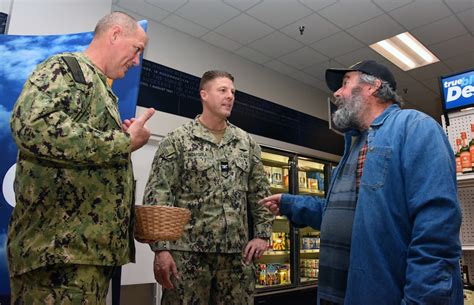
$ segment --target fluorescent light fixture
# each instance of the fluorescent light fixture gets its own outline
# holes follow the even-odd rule
[[[416,65],[413,61],[404,54],[398,49],[392,45],[389,41],[385,40],[380,42],[379,41],[379,45],[387,51],[394,55],[396,57],[400,60],[411,69],[415,67]]]
[[[409,33],[406,32],[370,45],[371,48],[405,71],[431,64],[439,61],[439,59]]]

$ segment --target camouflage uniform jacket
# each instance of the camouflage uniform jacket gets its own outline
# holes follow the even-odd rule
[[[10,125],[14,139],[19,149],[14,186],[16,197],[16,204],[10,220],[8,236],[8,255],[10,275],[18,275],[46,265],[60,264],[122,265],[134,259],[133,235],[130,230],[133,217],[131,208],[133,189],[133,176],[131,160],[131,141],[129,136],[121,130],[121,122],[117,106],[118,100],[107,83],[106,76],[81,52],[54,55],[39,65],[26,82],[13,110]],[[75,81],[61,55],[75,56],[83,72],[85,84]]]
[[[164,205],[188,208],[192,214],[190,222],[185,228],[183,236],[180,240],[173,242],[158,242],[151,245],[152,250],[173,250],[220,253],[237,253],[242,251],[249,240],[247,208],[249,207],[253,218],[255,237],[270,238],[273,217],[268,211],[257,204],[258,200],[270,194],[268,181],[264,174],[260,157],[261,151],[257,143],[243,130],[230,123],[220,143],[216,145],[214,136],[195,119],[173,131],[159,144],[145,191],[144,204],[153,205]]]

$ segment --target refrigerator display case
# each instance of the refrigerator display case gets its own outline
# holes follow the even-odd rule
[[[256,272],[256,304],[267,304],[269,299],[278,295],[288,295],[291,291],[303,293],[307,292],[308,288],[317,289],[317,283],[319,256],[319,232],[310,227],[300,228],[294,227],[285,216],[277,216],[273,224],[273,232],[269,244],[269,249],[264,254],[261,259],[255,262]],[[324,197],[328,183],[329,173],[335,164],[330,162],[270,148],[262,147],[262,162],[273,194],[281,193],[300,194]],[[311,301],[315,301],[315,294],[308,293],[313,296]]]

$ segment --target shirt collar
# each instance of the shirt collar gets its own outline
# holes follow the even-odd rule
[[[400,110],[400,108],[398,104],[393,104],[388,107],[376,118],[374,120],[371,124],[371,127],[377,127],[381,126],[390,115],[396,111]]]

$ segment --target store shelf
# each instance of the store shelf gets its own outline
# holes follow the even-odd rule
[[[305,250],[300,250],[300,253],[319,253],[320,250],[318,249],[309,249]]]
[[[320,196],[324,196],[324,191],[314,190],[313,190],[306,188],[299,188],[299,194],[307,194]]]
[[[276,256],[289,255],[290,251],[278,251],[268,250],[266,251],[265,251],[263,255]]]
[[[462,245],[462,250],[465,251],[473,251],[474,249],[474,245]]]
[[[317,278],[301,277],[301,283],[312,282],[317,282]]]
[[[275,219],[278,220],[283,220],[288,221],[288,218],[287,217],[283,215],[284,216],[276,216]]]
[[[468,173],[470,174],[466,174],[458,175],[457,178],[458,186],[461,187],[470,187],[474,186],[474,173]]]
[[[281,193],[288,193],[288,187],[274,185],[270,185],[270,192],[271,190],[272,194]]]
[[[255,288],[259,289],[272,288],[277,288],[282,287],[291,286],[291,283],[284,283],[282,284],[266,285],[264,285],[256,284]]]

